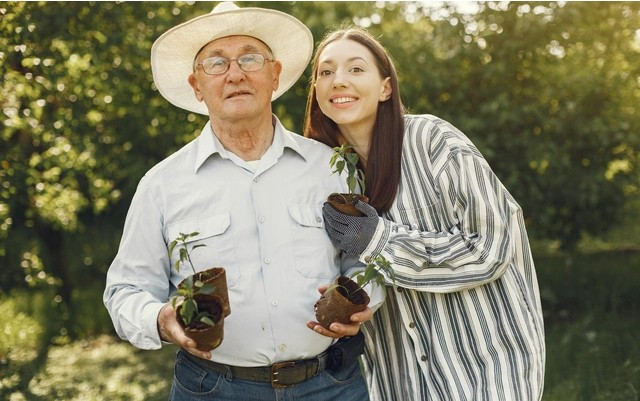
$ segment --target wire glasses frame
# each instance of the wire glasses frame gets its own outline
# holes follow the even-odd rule
[[[236,61],[240,69],[245,72],[253,72],[260,71],[264,66],[266,61],[272,62],[276,59],[266,59],[264,55],[257,53],[250,53],[241,55],[236,58],[229,58],[218,56],[209,57],[202,60],[202,62],[195,65],[194,69],[201,65],[204,72],[209,75],[218,75],[226,73],[229,69],[232,61]]]

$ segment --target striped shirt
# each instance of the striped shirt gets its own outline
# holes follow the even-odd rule
[[[403,401],[420,400],[488,400],[521,401],[542,399],[545,353],[543,321],[537,280],[521,209],[492,171],[487,162],[467,137],[449,123],[431,115],[408,115],[405,119],[401,180],[393,207],[380,218],[374,238],[360,258],[381,254],[391,261],[395,274],[395,285],[387,287],[387,299],[364,329],[367,339],[365,365],[372,401],[385,400]]]

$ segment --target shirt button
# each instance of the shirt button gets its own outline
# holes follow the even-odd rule
[[[258,177],[254,177],[253,180],[254,182],[258,182],[259,180],[259,178]]]
[[[282,352],[284,352],[286,349],[286,345],[284,344],[280,344],[279,346],[279,350]]]
[[[273,300],[271,303],[273,307],[277,307],[279,304],[278,300]]]
[[[403,288],[401,287],[397,287],[397,292],[403,292]]]
[[[264,261],[265,264],[270,264],[271,262],[270,258],[265,258]]]
[[[263,217],[259,217],[258,220],[261,224],[262,223],[264,222],[264,218]]]
[[[320,223],[321,221],[322,223],[322,218],[318,216],[317,218],[316,216],[316,222]]]
[[[410,328],[415,328],[416,324],[414,322],[410,322],[409,325]]]
[[[421,361],[425,361],[427,360],[427,356],[425,355],[423,355],[420,357]]]

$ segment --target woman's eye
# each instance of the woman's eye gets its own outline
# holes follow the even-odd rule
[[[359,73],[360,72],[364,72],[364,71],[361,67],[355,66],[351,68],[351,72]]]
[[[319,72],[319,76],[326,76],[331,74],[333,72],[330,70],[324,69],[326,70],[322,70]]]

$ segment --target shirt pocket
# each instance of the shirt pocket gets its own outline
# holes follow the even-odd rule
[[[332,280],[340,273],[339,256],[339,251],[331,242],[325,230],[321,204],[288,204],[289,214],[293,221],[292,236],[292,245],[295,269],[303,276],[307,278]]]
[[[186,240],[191,260],[196,271],[202,271],[214,267],[225,267],[227,285],[230,289],[237,283],[240,273],[236,263],[235,248],[232,236],[229,232],[231,220],[229,213],[222,213],[214,215],[197,217],[184,220],[171,224],[167,229],[169,241],[173,241],[180,233],[187,234],[197,232],[198,234]],[[188,261],[181,264],[178,283],[193,273]],[[175,248],[171,257],[172,268],[175,272],[174,264],[179,258],[180,243]],[[194,250],[195,245],[205,245]]]

